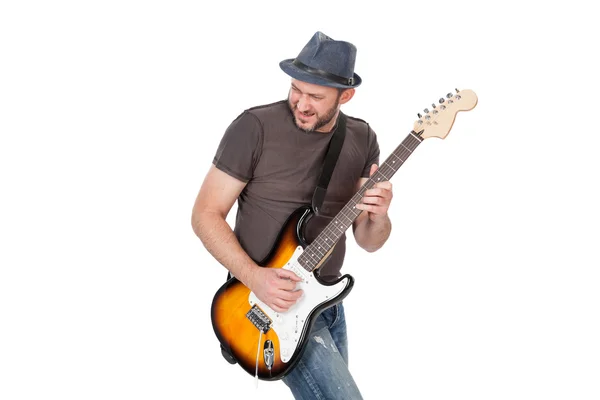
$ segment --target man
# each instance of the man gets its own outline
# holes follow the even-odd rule
[[[279,67],[292,78],[287,100],[246,110],[231,123],[221,141],[210,169],[200,189],[192,214],[193,229],[209,252],[263,302],[277,312],[287,311],[302,295],[302,290],[295,290],[299,277],[291,271],[280,268],[264,268],[258,265],[268,254],[288,217],[298,208],[311,203],[332,135],[340,120],[341,106],[351,100],[362,80],[354,71],[356,48],[351,43],[334,40],[318,31],[295,58],[282,61]],[[302,358],[283,379],[297,399],[356,399],[362,397],[349,371],[346,328],[343,306],[339,303],[323,311],[316,320],[311,335],[316,340],[308,340]],[[312,241],[326,225],[342,208],[377,168],[379,151],[376,135],[365,121],[347,116],[344,142],[327,190],[322,209],[304,226],[307,241]],[[353,223],[354,237],[359,246],[370,252],[379,249],[389,237],[391,226],[387,213],[392,197],[391,182],[378,182],[373,188],[366,191],[363,199],[356,207],[363,211]],[[345,251],[345,238],[343,234],[326,262],[316,270],[324,281],[339,278]],[[239,206],[233,232],[225,219],[236,200]]]

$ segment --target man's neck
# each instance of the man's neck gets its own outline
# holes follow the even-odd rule
[[[330,122],[318,129],[314,131],[316,132],[325,133],[332,133],[337,123],[340,111],[339,108],[338,110]]]

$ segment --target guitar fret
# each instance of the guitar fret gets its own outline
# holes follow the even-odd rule
[[[337,241],[338,238],[335,232],[333,232],[333,228],[329,227],[326,227],[324,231],[326,235],[325,235],[327,243],[327,246],[333,246],[334,242]]]
[[[382,181],[381,176],[383,176],[384,180],[384,181],[389,179],[384,175],[382,171],[378,170],[377,171],[373,176],[372,179],[373,179],[377,182],[378,182]]]
[[[306,259],[307,266],[309,271],[313,269],[314,268],[316,264],[315,260],[311,257],[310,253],[305,250],[303,254],[305,261]]]
[[[319,250],[323,248],[321,246],[317,246],[316,248],[313,246],[311,246],[313,253],[317,253],[318,257],[319,255],[319,260],[325,256],[325,252],[324,252],[321,250]],[[308,247],[307,248],[308,250]]]
[[[336,225],[333,226],[342,233],[343,233],[345,232],[345,228],[344,230],[341,229]]]
[[[314,256],[314,253],[311,247],[312,246],[308,246],[302,254],[306,260],[307,262],[316,264],[319,260],[319,258]]]
[[[313,267],[307,261],[305,255],[304,257],[304,253],[302,253],[298,258],[297,260],[299,265],[307,271],[309,272],[312,271]]]
[[[311,251],[311,257],[315,258],[315,252],[317,257],[316,259],[317,261],[322,258],[325,254],[318,251],[318,249],[319,247],[316,248],[313,246],[310,251]]]
[[[341,210],[340,215],[346,218],[350,223],[351,225],[353,221],[353,220],[354,219],[350,218],[346,215],[346,210],[345,212],[343,208],[342,211]]]
[[[335,218],[332,222],[335,224],[336,228],[341,229],[339,230],[345,231],[347,228],[344,223],[337,218]]]
[[[412,152],[412,150],[407,147],[403,144],[400,145],[407,149],[411,154]]]
[[[413,132],[410,132],[410,136],[411,134],[414,138],[420,142],[422,142],[423,139],[416,136],[414,132],[413,134],[414,130]]]
[[[322,251],[323,247],[319,245],[320,246],[316,246],[315,251],[321,258],[325,256],[326,252]],[[316,242],[315,244],[317,244]]]
[[[396,155],[392,153],[391,156],[395,157],[396,158],[400,161],[400,164],[403,164],[404,162],[405,161]]]

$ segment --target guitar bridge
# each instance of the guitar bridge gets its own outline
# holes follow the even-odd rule
[[[255,304],[248,312],[246,316],[253,324],[255,327],[264,333],[268,332],[270,330],[272,322],[270,318]]]

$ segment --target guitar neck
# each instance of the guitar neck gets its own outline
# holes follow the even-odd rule
[[[362,211],[354,207],[360,202],[364,196],[365,191],[371,188],[378,182],[389,181],[398,170],[423,140],[412,131],[376,171],[355,194],[350,200],[305,250],[299,257],[298,260],[301,266],[308,271],[312,271],[319,266],[326,257],[335,244],[358,217]]]

